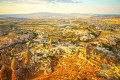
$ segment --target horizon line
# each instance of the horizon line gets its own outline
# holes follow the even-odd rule
[[[0,14],[1,15],[17,15],[24,14],[28,14],[41,13],[50,13],[63,14],[86,14],[97,15],[95,14],[102,15],[120,15],[120,13],[114,13],[116,14],[108,13],[62,13],[58,12],[60,13],[54,12],[36,12],[32,13],[23,13],[11,14]]]

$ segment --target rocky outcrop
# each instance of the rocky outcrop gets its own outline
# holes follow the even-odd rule
[[[8,67],[4,65],[3,65],[0,71],[0,80],[13,80],[11,78],[12,74],[12,70]]]
[[[15,44],[17,45],[10,46],[0,50],[0,54],[2,54],[13,55],[21,52],[26,50],[27,46],[26,44]]]
[[[87,36],[83,36],[79,38],[81,39],[80,40],[82,41],[86,41],[90,38]]]
[[[12,62],[11,62],[12,76],[12,80],[26,80],[27,78],[26,79],[27,76],[27,72],[26,74],[27,70],[26,69],[22,67],[22,66],[17,59],[13,58]]]
[[[10,46],[11,45],[21,42],[25,42],[29,40],[31,37],[28,35],[24,35],[20,36],[17,36],[13,38],[7,38],[9,37],[1,38],[0,41],[0,49],[2,49]]]
[[[117,40],[117,36],[115,35],[107,35],[103,38],[100,38],[101,41],[108,44],[112,46],[112,45],[116,45],[117,43],[116,44]]]
[[[0,57],[1,57],[0,66],[1,67],[0,72],[0,80],[11,80],[11,77],[12,71],[10,67],[11,63],[10,59],[7,55],[6,57],[6,54],[2,54]]]

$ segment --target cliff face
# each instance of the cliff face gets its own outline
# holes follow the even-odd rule
[[[12,80],[12,77],[11,79],[12,75],[12,70],[8,67],[3,65],[0,71],[0,79],[3,80]]]
[[[1,64],[0,74],[0,79],[5,80],[11,80],[11,75],[12,77],[11,73],[12,75],[12,71],[10,67],[11,66],[11,62],[10,57],[6,56],[6,54],[2,54],[4,55],[1,55],[0,59],[1,57],[0,66]]]
[[[31,39],[31,35],[30,37],[31,34],[20,34],[20,33],[18,34],[14,32],[11,33],[8,33],[10,34],[4,36],[0,36],[1,37],[0,40],[0,68],[1,66],[0,73],[0,79],[3,80],[26,80],[27,76],[27,71],[28,73],[26,66],[25,67],[25,62],[23,62],[23,64],[19,61],[22,61],[20,60],[21,56],[20,58],[21,55],[18,54],[25,51],[28,49],[26,42],[27,42]],[[28,59],[30,59],[30,57],[28,57],[25,56],[30,54],[24,54],[24,57],[22,55],[22,60],[26,59],[24,58],[26,57]],[[28,60],[27,63],[29,62]]]
[[[12,80],[26,80],[27,78],[27,69],[23,68],[23,67],[19,62],[17,59],[13,58],[11,64],[12,76]]]

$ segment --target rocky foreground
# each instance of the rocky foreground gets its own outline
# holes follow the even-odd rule
[[[0,79],[3,80],[119,80],[120,78],[120,56],[119,52],[117,52],[111,51],[101,46],[100,41],[94,40],[95,41],[86,42],[86,43],[82,41],[78,44],[77,43],[75,44],[71,41],[61,41],[64,40],[60,37],[61,40],[49,40],[49,36],[44,34],[53,34],[53,32],[45,33],[46,32],[41,32],[38,30],[36,30],[36,35],[35,32],[27,31],[29,32],[23,33],[24,32],[23,30],[21,35],[20,33],[22,32],[14,32],[10,33],[4,37],[2,36],[0,40],[0,55],[1,53],[0,60]],[[79,32],[83,35],[87,37],[87,38],[82,37],[80,40],[85,40],[89,39],[88,34],[84,32],[86,34],[82,34],[82,32]],[[105,40],[101,41],[105,43]],[[103,38],[102,36],[101,39]]]

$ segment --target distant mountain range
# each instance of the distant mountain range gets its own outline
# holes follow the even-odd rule
[[[0,17],[10,17],[21,18],[34,19],[47,18],[63,18],[70,17],[71,18],[76,17],[80,16],[78,17],[89,16],[101,16],[106,15],[104,16],[109,15],[109,16],[112,15],[118,15],[116,16],[120,15],[120,14],[91,14],[77,13],[64,13],[66,14],[62,13],[56,13],[42,12],[40,12],[38,13],[23,14],[12,14],[0,15]]]

